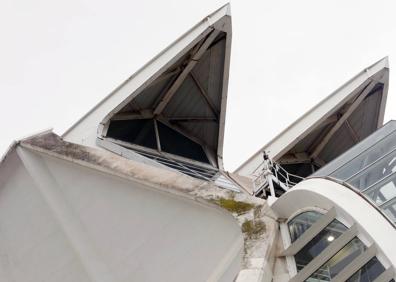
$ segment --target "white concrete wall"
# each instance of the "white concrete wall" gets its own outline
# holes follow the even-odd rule
[[[80,262],[77,254],[69,244],[68,240],[45,201],[34,185],[31,177],[18,160],[16,154],[12,154],[1,171],[0,176],[2,183],[0,183],[0,281],[27,281],[90,281]]]
[[[49,157],[18,148],[18,154],[12,153],[1,168],[0,175],[0,281],[36,282],[40,281],[68,281],[72,282],[85,281],[127,282],[136,281],[232,281],[240,270],[241,254],[243,246],[243,240],[240,228],[232,216],[217,208],[153,189],[145,185],[110,175],[66,161]]]

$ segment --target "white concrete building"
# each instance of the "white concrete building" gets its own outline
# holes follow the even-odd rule
[[[231,43],[231,21],[230,6],[226,5],[204,19],[129,78],[61,136],[46,131],[15,142],[0,161],[0,281],[26,282],[57,281],[67,282],[198,281],[395,281],[396,247],[393,241],[396,235],[396,122],[383,123],[388,86],[389,66],[386,58],[367,68],[338,89],[290,126],[232,173],[224,171],[223,156],[224,131]]]

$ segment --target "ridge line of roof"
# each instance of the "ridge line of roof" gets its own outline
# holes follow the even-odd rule
[[[60,136],[65,137],[74,129],[85,119],[117,92],[129,82],[141,73],[145,69],[152,64],[181,41],[187,38],[190,33],[199,28],[203,26],[204,30],[210,28],[216,21],[212,23],[210,19],[217,15],[216,14],[220,13],[218,20],[225,16],[231,16],[230,4],[227,3],[201,20],[191,28],[185,32],[174,41],[162,50],[145,64],[136,71],[112,91],[101,100],[80,118]]]
[[[389,63],[388,56],[386,56],[367,67],[362,70],[327,96],[322,100],[317,103],[311,108],[279,133],[252,155],[245,161],[234,170],[234,173],[238,173],[239,171],[259,154],[267,147],[280,137],[291,128],[297,124],[316,109],[320,105],[329,100],[345,88],[354,81],[358,79],[362,75],[366,74],[367,76],[366,80],[369,79],[383,69],[389,69]],[[370,70],[378,66],[382,67],[378,71],[369,75]]]

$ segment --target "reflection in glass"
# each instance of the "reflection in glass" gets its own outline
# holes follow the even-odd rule
[[[345,180],[350,184],[356,188],[362,190],[366,188],[394,172],[396,167],[396,151],[395,151],[383,158],[373,163],[362,171],[349,179]]]
[[[391,177],[387,177],[383,180],[369,188],[368,190],[364,192],[366,195],[378,205],[380,205],[389,200],[395,197],[396,197],[396,188],[395,184],[396,178],[396,174],[393,174],[389,176]]]
[[[351,161],[342,166],[332,173],[333,177],[341,180],[345,180],[362,169],[396,148],[396,131],[383,138],[370,148],[351,160]]]
[[[339,251],[328,261],[312,274],[306,281],[311,282],[329,281],[333,278],[342,270],[353,260],[362,253],[366,250],[366,246],[357,238],[355,238],[352,240]]]
[[[396,222],[396,199],[395,199],[382,206],[381,207],[386,215],[394,222]]]
[[[318,234],[306,245],[295,255],[295,259],[298,271],[299,271],[310,262],[326,248],[333,241],[339,237],[343,232],[347,230],[345,226],[337,220],[335,219]]]
[[[396,222],[396,127],[396,121],[392,121],[387,124],[343,154],[337,159],[325,166],[314,175],[323,177],[328,176],[340,180],[349,184],[361,192],[374,204],[381,208],[391,221]]]
[[[381,263],[380,263],[376,257],[374,257],[358,271],[350,277],[347,281],[348,282],[370,282],[375,280],[385,269]]]
[[[298,238],[322,216],[322,214],[318,212],[314,211],[309,211],[301,213],[288,222],[288,226],[290,234],[291,240],[291,242],[293,242]]]

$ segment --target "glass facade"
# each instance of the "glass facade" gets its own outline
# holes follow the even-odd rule
[[[376,257],[373,257],[372,259],[359,270],[348,279],[347,282],[370,282],[375,280],[381,273],[385,271],[385,270],[384,266],[380,263]]]
[[[292,243],[297,239],[309,228],[322,216],[322,214],[318,212],[314,211],[309,211],[301,213],[288,222],[288,226],[290,234],[291,241]]]
[[[311,176],[318,177],[329,176],[347,183],[358,190],[372,202],[384,211],[393,222],[396,222],[396,121],[391,121],[330,163]]]
[[[343,233],[348,229],[345,226],[337,220],[335,219],[319,233],[294,256],[296,261],[297,271],[299,271],[303,268],[309,263],[317,256],[328,246]]]
[[[342,270],[353,260],[366,250],[366,246],[357,238],[355,238],[351,241],[340,250],[328,261],[318,269],[305,281],[310,282],[330,281],[333,278]]]
[[[396,121],[391,121],[318,171],[310,177],[331,178],[336,179],[353,187],[356,192],[360,194],[383,211],[392,222],[396,224]],[[343,234],[348,228],[335,219],[294,255],[297,269],[297,278],[310,282],[331,281],[344,270],[347,270],[353,261],[367,250],[366,246],[356,237],[343,246],[338,246],[336,252],[332,257],[319,267],[312,264],[306,268],[305,267],[317,257],[323,256],[325,249],[329,247],[333,241]],[[350,276],[346,281],[353,282],[369,282],[374,281],[386,270],[376,257],[372,257],[364,266]],[[305,212],[292,219],[288,224],[292,243],[300,236],[319,219],[321,215],[314,212]],[[300,271],[305,268],[306,271]],[[364,256],[369,255],[367,252]]]

